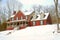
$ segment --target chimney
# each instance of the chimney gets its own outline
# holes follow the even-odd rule
[[[16,13],[16,11],[13,11],[13,15],[17,14]]]

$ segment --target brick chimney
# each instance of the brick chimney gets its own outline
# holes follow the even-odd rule
[[[13,11],[13,15],[17,14],[16,13],[16,11]]]

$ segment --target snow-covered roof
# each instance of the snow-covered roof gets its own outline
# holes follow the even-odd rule
[[[16,15],[12,15],[11,18],[15,16]]]
[[[29,15],[34,11],[26,11],[28,12],[23,12],[24,15]]]
[[[24,15],[29,15],[35,10],[31,9],[26,9],[28,10],[21,10]]]
[[[44,13],[43,9],[42,11],[41,9],[40,13]]]
[[[37,19],[33,19],[33,17],[31,21],[42,20],[46,20],[48,17],[49,13],[44,13],[45,15],[45,17],[41,19],[40,20],[40,15],[36,15],[39,17]]]
[[[12,16],[11,14],[10,18],[14,17],[17,13],[17,12],[19,11],[15,10],[12,12]],[[16,13],[14,13],[15,11]]]

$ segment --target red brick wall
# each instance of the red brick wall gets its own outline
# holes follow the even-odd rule
[[[36,24],[36,26],[40,25],[40,20],[37,20],[35,24]]]
[[[29,26],[33,26],[33,22],[31,21],[29,22],[28,23]]]
[[[24,26],[20,26],[20,29],[23,29],[27,27],[28,26],[22,25]]]
[[[52,24],[52,20],[50,14],[47,19],[48,24]]]
[[[46,25],[47,24],[47,20],[43,20],[43,25]]]
[[[22,16],[23,19],[25,19],[25,15],[20,11],[15,15],[14,19],[16,20],[17,16],[18,18],[19,20]]]
[[[9,27],[7,27],[6,30],[11,30],[15,29],[11,26]]]

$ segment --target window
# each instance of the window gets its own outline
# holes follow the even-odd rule
[[[36,20],[38,17],[39,16],[36,16]]]
[[[23,24],[25,24],[25,21],[23,21]]]
[[[36,19],[36,16],[38,15],[33,15],[33,19]]]
[[[10,24],[13,25],[13,23]]]
[[[35,25],[35,21],[33,21],[33,25]]]
[[[14,26],[18,25],[16,24],[18,23],[14,23]]]
[[[28,24],[28,22],[25,23]]]
[[[43,25],[43,21],[41,19],[40,24]]]
[[[22,17],[21,15],[21,19],[24,19]]]
[[[9,24],[6,25],[9,26]]]
[[[19,24],[19,22],[17,22],[17,27]]]
[[[32,16],[30,19],[32,19],[34,17]]]
[[[18,17],[15,19],[18,20]]]
[[[22,24],[22,22],[19,23]]]
[[[26,18],[27,20],[27,15]]]

